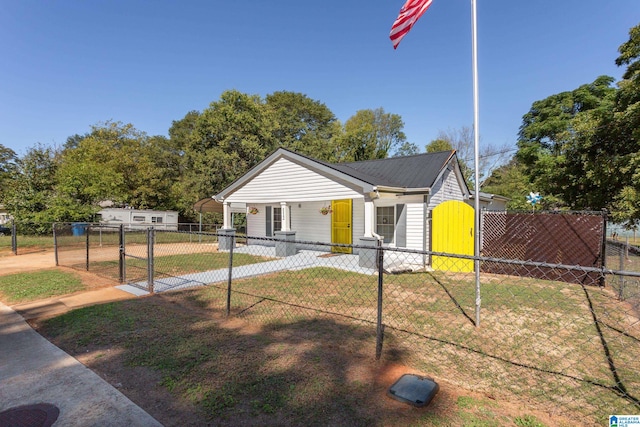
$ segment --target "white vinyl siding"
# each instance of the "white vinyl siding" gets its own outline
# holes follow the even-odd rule
[[[454,172],[447,170],[442,176],[434,185],[432,188],[432,194],[430,198],[429,210],[431,210],[444,201],[455,200],[462,201],[464,200],[464,196]]]
[[[326,201],[290,203],[287,205],[290,209],[291,231],[296,231],[296,240],[314,242],[331,243],[331,214],[326,215],[322,215],[320,211],[322,207],[331,206],[331,200],[324,200]],[[265,204],[249,204],[250,207],[255,207],[259,210],[257,214],[247,214],[247,236],[266,237],[266,215],[265,213],[267,206],[274,206]],[[364,231],[364,203],[363,199],[359,199],[353,200],[353,219],[352,225],[354,242],[357,243],[358,237],[363,235]],[[269,242],[253,241],[253,244],[263,244]]]
[[[291,203],[292,230],[296,232],[296,240],[310,241],[314,242],[331,243],[331,214],[323,215],[319,212],[321,208],[331,206],[331,200],[325,200],[327,201]],[[358,238],[364,234],[364,198],[352,200],[352,239],[354,243],[358,244]]]
[[[376,227],[377,208],[383,206],[393,207],[397,212],[397,205],[404,204],[406,213],[406,248],[412,249],[423,250],[424,246],[423,234],[425,230],[425,212],[423,198],[425,197],[421,195],[415,195],[413,196],[399,196],[392,198],[387,198],[375,200],[374,203],[376,208],[374,214],[374,232]],[[362,212],[361,216],[363,217],[364,209],[364,204],[362,201]],[[395,231],[394,233],[393,245],[396,245]],[[396,214],[394,211],[394,221],[397,221]],[[364,228],[361,232],[364,233]]]
[[[291,219],[292,231],[296,231],[296,240],[317,242],[330,243],[331,239],[331,214],[322,215],[319,210],[324,206],[330,206],[330,201],[319,201],[317,202],[312,202],[292,203],[291,214]]]
[[[423,250],[424,241],[423,239],[424,227],[424,203],[406,203],[407,214],[406,229],[407,243],[406,247],[410,249]]]
[[[260,204],[249,204],[247,208],[251,208],[255,207],[258,211],[258,213],[254,214],[247,213],[247,236],[266,237],[265,228],[266,215],[265,211],[266,209],[266,205]]]
[[[395,209],[396,213],[393,217],[397,220],[399,205],[404,205],[403,209],[406,215],[404,236],[406,237],[404,248],[419,250],[425,249],[425,230],[429,231],[426,226],[424,195],[417,195],[413,196],[400,196],[395,198]],[[397,252],[389,260],[390,264],[404,265],[425,265],[425,257],[419,254],[405,253]],[[393,244],[392,246],[400,247],[397,240],[399,231],[397,224]],[[388,200],[384,205],[389,205]]]
[[[363,198],[362,194],[323,175],[284,158],[280,158],[275,162],[253,178],[243,186],[230,195],[226,200],[230,202],[263,203],[286,202],[297,203],[301,201],[320,201],[344,199]]]
[[[359,238],[364,235],[364,197],[359,199],[354,199],[352,202],[352,233],[353,244],[359,244]],[[358,253],[356,249],[354,249],[354,253]]]

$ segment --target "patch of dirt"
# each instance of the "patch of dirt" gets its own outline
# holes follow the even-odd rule
[[[113,287],[121,284],[116,280],[104,277],[82,270],[78,270],[67,267],[57,267],[57,269],[68,272],[74,274],[79,277],[83,284],[87,287],[87,291],[109,287]]]
[[[52,250],[49,252],[43,252],[21,255],[9,255],[0,257],[0,275],[6,275],[45,269],[55,268],[55,256]]]

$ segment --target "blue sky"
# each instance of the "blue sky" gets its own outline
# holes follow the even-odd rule
[[[394,52],[387,34],[404,0],[325,0],[318,2],[283,0],[208,1],[94,0],[0,0],[0,143],[21,154],[37,143],[60,147],[70,135],[88,132],[92,124],[112,120],[129,123],[151,135],[166,135],[173,120],[179,120],[190,110],[202,110],[228,89],[264,96],[279,90],[300,92],[327,105],[343,123],[358,110],[380,108],[403,117],[407,139],[422,148],[441,131],[473,125],[471,58],[470,0],[436,0]],[[521,119],[535,100],[591,82],[602,73],[620,79],[623,70],[614,65],[618,46],[628,39],[628,29],[640,22],[640,0],[478,0],[478,18],[481,144],[515,145]]]

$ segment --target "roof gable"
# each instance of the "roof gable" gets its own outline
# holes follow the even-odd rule
[[[259,164],[215,196],[218,201],[226,198],[273,165],[280,159],[285,158],[330,178],[344,183],[351,184],[352,188],[359,188],[362,194],[372,191],[377,187],[390,187],[407,191],[418,189],[422,190],[431,188],[449,164],[453,164],[459,173],[459,166],[455,157],[455,150],[382,159],[356,162],[330,163],[311,158],[283,148],[279,148]]]

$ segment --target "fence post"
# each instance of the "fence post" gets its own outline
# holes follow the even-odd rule
[[[120,224],[119,227],[119,277],[120,283],[126,283],[126,267],[125,236],[125,231],[124,224]]]
[[[12,247],[12,251],[14,255],[17,255],[17,225],[15,220],[12,221],[11,243]]]
[[[86,265],[85,267],[86,271],[89,271],[89,262],[90,242],[90,238],[89,233],[90,225],[86,223],[85,227],[86,243]]]
[[[235,234],[232,234],[225,238],[231,239],[230,240],[229,256],[228,273],[227,293],[226,316],[228,317],[230,316],[231,300],[232,280],[233,262],[233,251],[235,244]]]
[[[147,231],[147,250],[148,272],[148,289],[151,294],[155,293],[154,292],[154,256],[153,252],[154,246],[154,227],[149,227]]]
[[[620,246],[619,251],[619,270],[624,272],[625,268],[625,263],[626,255],[625,253],[628,249],[628,236],[626,239],[626,243],[624,246]],[[624,299],[625,275],[619,275],[618,278],[619,282],[618,299],[622,302]]]
[[[59,266],[58,250],[57,239],[56,227],[56,223],[53,223],[52,227],[53,239],[54,243],[54,247],[55,265]]]
[[[382,321],[383,307],[382,309],[383,299],[383,290],[384,256],[384,252],[382,248],[382,242],[378,239],[377,244],[376,256],[378,271],[378,290],[377,313],[377,323],[376,346],[376,361],[381,358],[383,342],[384,328]]]
[[[601,287],[605,287],[606,283],[604,271],[606,267],[606,259],[607,237],[607,233],[608,211],[604,208],[602,211],[602,217],[603,225],[601,245],[601,255],[600,266],[602,269],[599,286]]]

